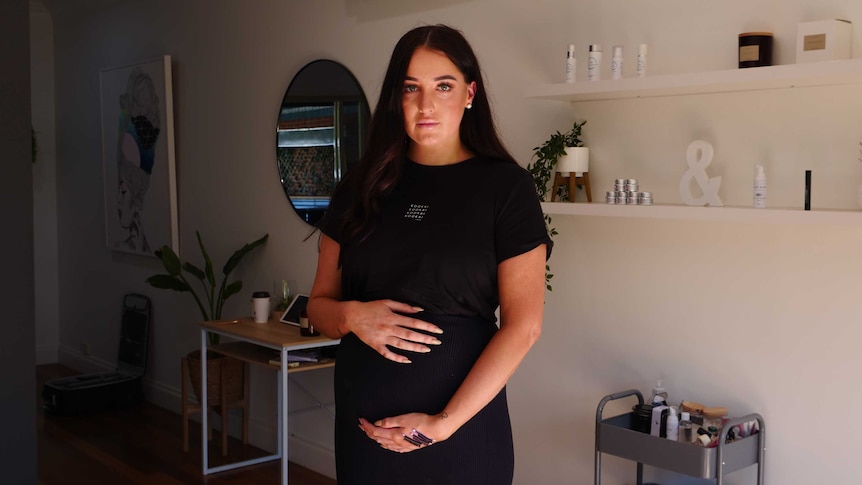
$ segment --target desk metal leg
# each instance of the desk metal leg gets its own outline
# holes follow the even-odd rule
[[[288,374],[287,370],[288,358],[288,351],[283,348],[281,354],[281,359],[280,388],[279,432],[280,438],[280,448],[279,453],[282,458],[282,467],[281,471],[282,479],[282,485],[288,485],[288,440],[289,436],[288,431]]]
[[[201,407],[202,422],[201,433],[202,459],[202,466],[203,474],[206,475],[210,473],[208,462],[208,450],[207,431],[209,430],[208,415],[209,411],[208,404],[208,395],[207,390],[208,386],[207,373],[207,331],[202,329],[201,332]]]
[[[208,449],[207,432],[208,428],[207,363],[207,341],[208,331],[202,328],[201,333],[202,388],[201,392],[202,412],[202,430],[201,434],[202,452],[202,465],[203,475],[225,471],[276,460],[282,459],[282,483],[287,485],[286,418],[281,417],[286,414],[287,404],[286,367],[285,367],[287,352],[282,350],[282,378],[280,382],[283,388],[279,396],[281,400],[279,409],[280,409],[279,423],[282,423],[281,419],[285,419],[283,428],[279,427],[281,435],[278,453],[271,455],[210,468],[208,462]],[[226,433],[227,429],[223,429],[221,433]]]

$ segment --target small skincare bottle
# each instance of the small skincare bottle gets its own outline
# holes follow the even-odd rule
[[[677,409],[674,405],[669,408],[669,412],[666,423],[666,438],[673,441],[678,441],[679,431],[679,418],[677,413]]]
[[[568,47],[566,62],[565,79],[567,83],[574,83],[576,79],[576,70],[575,47],[572,43]]]
[[[696,436],[693,424],[690,419],[690,413],[683,410],[680,414],[678,441],[686,443],[690,443],[694,442]]]
[[[602,47],[598,44],[593,44],[589,46],[588,71],[588,81],[596,81],[601,80]]]
[[[754,180],[753,193],[753,204],[754,208],[767,208],[767,180],[763,166],[758,164],[759,165],[755,165],[756,172]]]
[[[637,62],[637,77],[645,77],[647,70],[647,44],[640,44],[638,53]]]
[[[613,80],[618,80],[623,78],[623,46],[615,45],[613,48],[613,56],[611,66],[611,74]]]

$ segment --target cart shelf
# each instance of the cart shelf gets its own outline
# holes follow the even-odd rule
[[[758,485],[763,485],[763,465],[765,446],[765,422],[759,414],[751,414],[728,421],[723,427],[716,448],[706,448],[688,443],[683,443],[657,437],[631,429],[633,414],[629,413],[602,420],[602,412],[605,404],[612,400],[633,396],[638,398],[639,403],[643,404],[643,396],[638,390],[631,390],[607,396],[601,401],[597,410],[596,433],[596,449],[595,485],[601,485],[601,452],[638,462],[636,484],[642,485],[642,465],[646,464],[671,471],[699,478],[714,479],[717,485],[721,485],[725,474],[731,473],[755,464],[758,465]],[[734,426],[751,421],[758,421],[759,433],[725,444],[728,431]]]

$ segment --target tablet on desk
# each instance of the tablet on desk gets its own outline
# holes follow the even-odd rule
[[[295,298],[291,302],[280,319],[280,322],[293,325],[300,326],[300,314],[306,307],[309,300],[309,296],[304,294],[297,294]]]

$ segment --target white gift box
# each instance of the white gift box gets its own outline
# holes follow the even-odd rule
[[[851,59],[852,37],[852,24],[849,20],[835,19],[799,23],[797,29],[796,62],[801,63],[845,59]]]

